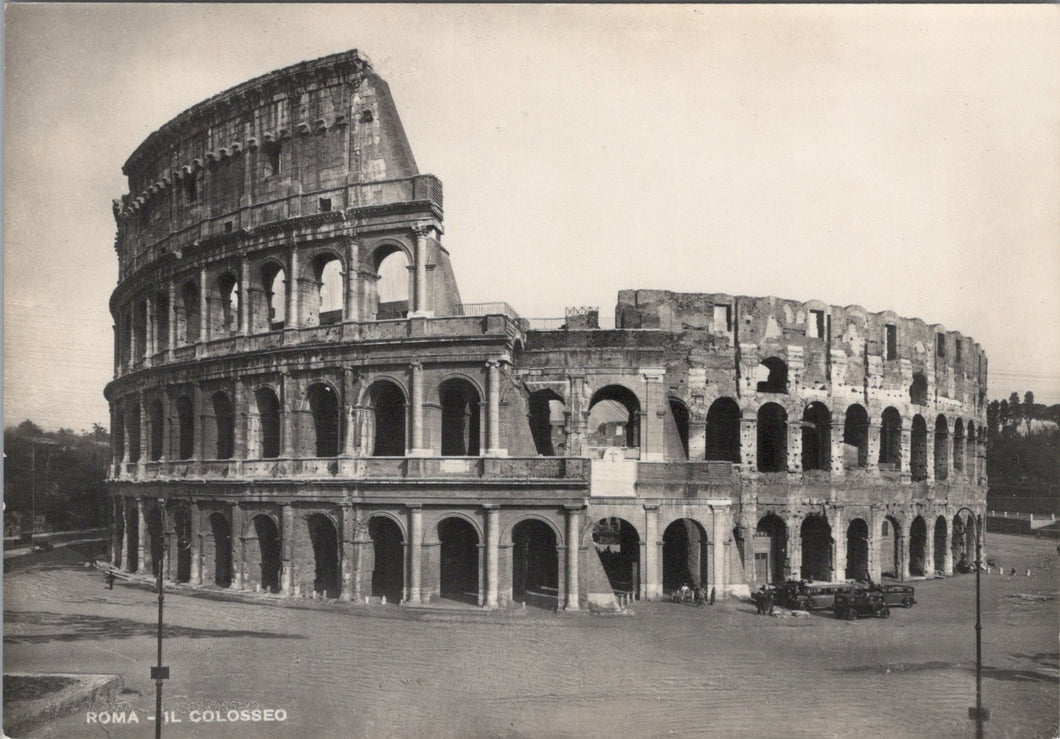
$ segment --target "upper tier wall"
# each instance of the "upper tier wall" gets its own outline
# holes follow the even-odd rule
[[[413,177],[419,173],[388,87],[359,52],[353,51],[295,65],[244,83],[192,107],[149,136],[123,166],[131,192],[113,203],[118,229],[116,240],[121,280],[130,274],[130,266],[140,267],[152,246],[177,234],[186,234],[188,243],[217,232],[252,229],[263,224],[333,208],[337,210],[360,205],[346,200],[359,192],[352,185]]]

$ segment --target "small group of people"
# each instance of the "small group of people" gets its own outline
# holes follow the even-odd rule
[[[683,583],[679,589],[675,594],[675,601],[682,602],[693,602],[697,607],[706,604],[708,601],[707,591],[698,585],[691,589],[687,583]],[[709,604],[714,606],[716,598],[716,590],[713,586],[709,592]]]
[[[773,589],[762,585],[755,594],[754,598],[758,615],[768,615],[772,616],[774,613],[774,605],[775,595]]]

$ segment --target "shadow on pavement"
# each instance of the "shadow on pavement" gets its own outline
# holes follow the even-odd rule
[[[967,672],[975,673],[975,666],[966,666],[944,661],[929,661],[920,663],[902,663],[879,665],[868,665],[845,668],[839,672],[857,673],[892,674],[913,673],[954,668]],[[1032,682],[1057,683],[1060,678],[1054,675],[1036,671],[993,667],[984,665],[982,669],[983,677],[1012,682]],[[1035,661],[1049,666],[1048,659],[1051,655],[1043,654],[1028,656]],[[1017,657],[1027,657],[1027,655],[1013,655]]]
[[[4,621],[6,625],[25,624],[58,630],[47,633],[5,635],[3,642],[7,644],[38,644],[56,641],[63,642],[106,638],[119,639],[157,635],[157,623],[148,623],[119,618],[112,618],[82,614],[65,614],[37,611],[24,612],[4,611]],[[163,630],[166,637],[211,638],[305,639],[305,636],[282,633],[228,629],[205,629],[166,625]]]

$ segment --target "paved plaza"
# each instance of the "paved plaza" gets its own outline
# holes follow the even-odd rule
[[[669,603],[635,604],[633,616],[600,617],[529,611],[468,617],[442,612],[411,614],[398,607],[269,601],[236,602],[207,594],[167,594],[165,658],[173,677],[165,685],[165,709],[181,722],[168,725],[166,736],[424,736],[439,737],[550,736],[973,736],[967,710],[974,702],[974,575],[915,583],[920,603],[911,610],[896,609],[889,620],[836,621],[827,613],[800,619],[760,618],[751,604],[735,601],[699,608]],[[107,591],[100,573],[84,569],[76,552],[62,549],[17,560],[4,579],[4,670],[110,673],[123,675],[127,690],[115,704],[94,707],[95,722],[83,711],[35,731],[39,737],[148,736],[156,696],[148,672],[155,659],[156,597],[146,589],[121,583]],[[1057,565],[1056,542],[988,534],[989,556],[1018,575],[983,575],[984,703],[992,710],[987,736],[1056,737],[1058,712]],[[137,717],[138,723],[98,724],[100,712]]]

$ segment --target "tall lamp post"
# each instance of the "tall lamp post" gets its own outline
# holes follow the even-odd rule
[[[162,516],[162,546],[157,564],[157,588],[158,610],[157,639],[157,666],[151,668],[151,678],[155,680],[156,686],[155,737],[160,739],[163,720],[162,703],[163,681],[169,678],[169,667],[162,664],[163,614],[163,606],[164,598],[163,589],[164,567],[165,556],[168,549],[165,514],[165,500],[160,498],[158,502]]]
[[[963,506],[956,513],[958,518],[962,512],[967,511],[971,519],[976,525],[976,542],[975,569],[976,591],[975,597],[976,607],[975,637],[976,649],[976,706],[969,709],[969,716],[976,720],[977,739],[983,739],[983,723],[989,719],[989,710],[983,707],[982,700],[981,680],[982,674],[981,641],[981,545],[983,533],[976,515],[970,508]]]

